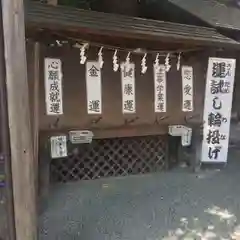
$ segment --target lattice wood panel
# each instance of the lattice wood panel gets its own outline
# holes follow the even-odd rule
[[[55,159],[51,161],[51,176],[53,181],[65,182],[83,179],[97,179],[101,177],[125,176],[131,174],[149,173],[163,170],[166,165],[166,159],[167,147],[166,138],[162,136],[148,136],[146,137],[120,138],[114,139],[108,139],[94,140],[92,144],[88,145],[89,144],[73,145],[69,146],[69,156],[65,159]]]

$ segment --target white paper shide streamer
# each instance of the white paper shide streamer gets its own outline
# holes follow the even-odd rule
[[[80,48],[80,64],[83,64],[81,65],[85,64],[85,63],[87,59],[86,55],[84,54],[86,54],[86,50],[89,44],[87,43],[83,43],[83,44]]]
[[[103,55],[103,47],[101,47],[98,53],[98,59],[100,66],[101,70],[102,69],[104,64]]]
[[[148,68],[146,64],[146,61],[147,53],[145,53],[142,59],[141,64],[141,69],[142,67],[141,72],[143,74],[145,74]]]
[[[154,68],[159,68],[160,64],[159,56],[159,52],[156,56],[156,58],[154,64]]]
[[[129,51],[126,57],[125,64],[125,65],[127,72],[129,70],[130,66],[130,58],[131,54]]]
[[[165,68],[166,72],[169,72],[171,68],[170,59],[170,53],[168,53],[165,59]]]
[[[102,94],[101,75],[101,70],[99,61],[88,61],[86,64],[86,77],[87,97],[87,108],[88,114],[102,114]]]
[[[62,88],[62,67],[61,60],[59,59],[49,58],[45,58],[44,76],[45,80],[45,95],[46,109],[47,115],[59,115],[63,114],[63,109]]]
[[[177,69],[179,72],[181,65],[181,53],[179,53],[177,61]]]
[[[119,68],[118,58],[117,53],[118,55],[118,50],[115,50],[113,57],[113,68],[114,72],[117,72]]]

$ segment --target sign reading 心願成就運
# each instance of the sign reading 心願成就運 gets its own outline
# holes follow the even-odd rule
[[[62,71],[61,60],[59,59],[49,58],[45,58],[45,93],[46,109],[47,115],[59,115],[63,114],[63,109],[62,90]]]

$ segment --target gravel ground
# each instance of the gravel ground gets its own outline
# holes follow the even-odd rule
[[[151,175],[126,177],[125,178],[105,179],[94,181],[84,181],[53,186],[45,212],[40,217],[40,240],[108,240],[156,240],[167,239],[171,240],[178,239],[240,239],[240,156],[236,150],[231,150],[228,164],[224,169],[208,168],[196,174],[191,173],[186,169],[177,169],[170,172]]]
[[[6,212],[6,205],[5,192],[3,187],[1,183],[4,175],[4,165],[0,160],[0,240],[3,239],[7,239],[7,225],[6,221],[7,217]]]
[[[4,189],[2,188],[0,188],[0,240],[3,239],[7,239],[7,228],[6,217],[7,219],[6,212],[6,207],[5,203],[6,203],[4,195]]]

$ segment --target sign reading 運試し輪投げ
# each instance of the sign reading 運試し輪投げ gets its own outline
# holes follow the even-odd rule
[[[208,69],[207,74],[205,95],[204,114],[204,130],[202,146],[202,151],[201,162],[216,163],[226,163],[227,161],[229,140],[230,120],[231,116],[232,100],[233,91],[234,87],[235,69],[235,65],[236,61],[235,59],[213,58],[209,58]]]

